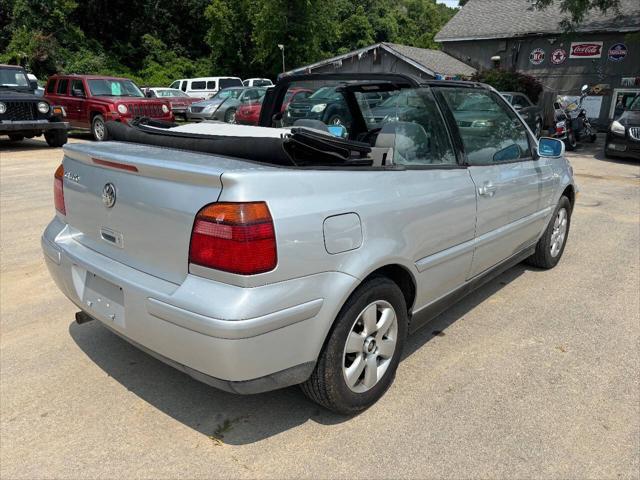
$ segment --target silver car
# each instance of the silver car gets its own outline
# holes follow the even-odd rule
[[[46,263],[58,287],[78,308],[77,321],[97,320],[138,347],[199,380],[226,391],[248,394],[299,384],[310,398],[333,411],[349,414],[360,412],[380,398],[392,383],[408,335],[475,288],[522,260],[540,268],[552,268],[560,261],[567,239],[577,190],[562,142],[548,138],[537,140],[515,110],[494,89],[474,83],[424,80],[397,74],[357,75],[308,75],[283,78],[265,98],[259,127],[218,124],[191,124],[160,132],[155,126],[114,124],[110,138],[127,138],[129,143],[111,142],[66,145],[64,158],[54,177],[55,216],[41,237]],[[286,129],[277,127],[288,88],[338,82],[354,120],[346,133],[310,119]],[[363,93],[401,89],[412,98],[380,126],[367,126]],[[473,109],[492,101],[491,112]]]
[[[187,120],[192,121],[215,120],[230,123],[235,123],[235,117],[238,107],[244,103],[257,102],[265,93],[266,87],[231,87],[219,91],[216,95],[209,99],[194,103],[187,109],[186,116]]]

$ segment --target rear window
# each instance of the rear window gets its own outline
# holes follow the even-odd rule
[[[57,90],[56,91],[57,93],[62,95],[66,95],[68,87],[68,83],[69,83],[68,79],[60,79],[58,82]]]
[[[54,79],[52,79],[48,81],[47,88],[47,93],[53,93],[55,90],[55,86],[56,80]]]
[[[271,86],[272,84],[272,82],[270,80],[264,79],[253,80],[253,86],[259,87],[262,86]]]
[[[224,78],[219,80],[219,89],[223,89],[225,88],[239,86],[243,86],[242,82],[240,79],[234,78]]]
[[[191,89],[194,90],[204,90],[206,87],[206,82],[204,81],[195,81],[191,82]]]

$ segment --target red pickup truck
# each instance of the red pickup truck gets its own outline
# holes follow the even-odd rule
[[[147,117],[167,121],[173,121],[174,117],[169,102],[158,99],[146,98],[140,89],[130,79],[113,77],[82,75],[55,75],[49,78],[45,92],[45,98],[49,99],[52,103],[63,107],[66,112],[66,119],[73,129],[85,129],[90,130],[95,140],[102,141],[107,139],[107,131],[104,123],[112,120],[126,123],[137,117]]]

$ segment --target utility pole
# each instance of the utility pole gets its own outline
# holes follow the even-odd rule
[[[286,70],[285,65],[285,60],[284,45],[282,44],[277,44],[278,48],[281,50],[282,58],[282,70],[283,74]]]

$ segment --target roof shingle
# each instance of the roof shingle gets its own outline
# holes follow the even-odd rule
[[[466,4],[440,31],[435,37],[437,42],[497,38],[507,38],[532,34],[559,34],[563,31],[560,23],[568,14],[560,12],[557,1],[545,10],[531,10],[531,0],[469,0]],[[640,0],[620,0],[620,14],[612,10],[605,15],[598,11],[592,10],[576,30],[580,32],[625,31],[640,31]]]

